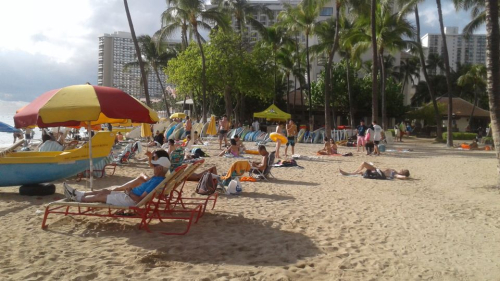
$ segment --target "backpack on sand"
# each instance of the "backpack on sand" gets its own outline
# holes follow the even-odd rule
[[[212,176],[211,172],[206,172],[202,177],[198,184],[196,189],[196,193],[202,195],[209,195],[213,194],[216,190],[218,184],[218,180]]]

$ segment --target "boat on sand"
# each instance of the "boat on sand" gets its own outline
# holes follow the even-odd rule
[[[10,151],[6,151],[0,155],[0,187],[33,184],[46,183],[73,176],[89,168],[89,147],[87,142],[82,147],[70,150],[60,151],[41,152],[33,151],[22,151],[16,152]],[[102,132],[97,132],[92,139],[92,160],[96,163],[109,155],[114,144],[115,134],[107,130]]]

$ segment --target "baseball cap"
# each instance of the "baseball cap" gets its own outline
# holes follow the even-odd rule
[[[156,160],[152,160],[151,163],[154,165],[158,165],[162,166],[166,168],[170,168],[171,164],[168,158],[166,157],[160,157],[160,158]]]

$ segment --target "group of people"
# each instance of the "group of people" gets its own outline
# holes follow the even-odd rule
[[[371,126],[369,127],[366,126],[363,120],[360,120],[360,124],[357,128],[357,142],[356,144],[357,148],[357,152],[360,152],[360,146],[364,152],[366,148],[367,155],[371,155],[373,152],[373,155],[380,155],[379,147],[378,147],[382,139],[382,128],[377,123],[377,121],[373,121]],[[372,133],[373,135],[373,141],[372,138]]]
[[[275,132],[281,135],[286,136],[287,140],[286,146],[285,149],[285,157],[289,156],[288,155],[288,147],[291,146],[291,149],[292,155],[295,154],[295,146],[296,138],[298,133],[296,125],[292,119],[289,119],[285,126],[281,123],[278,123],[277,127]],[[277,158],[281,158],[280,151],[281,144],[281,140],[277,138],[276,144],[276,148],[275,157]]]

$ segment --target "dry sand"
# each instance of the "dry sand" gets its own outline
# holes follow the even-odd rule
[[[63,197],[61,181],[57,185],[56,194],[48,197],[27,197],[18,195],[17,188],[1,188],[0,193],[0,216],[2,223],[0,234],[0,280],[381,280],[498,280],[500,275],[500,223],[498,217],[500,210],[500,189],[494,188],[497,180],[495,153],[488,151],[465,151],[445,148],[443,144],[433,144],[427,140],[407,140],[390,148],[412,148],[413,152],[388,152],[378,157],[358,153],[352,148],[340,148],[340,152],[353,152],[353,157],[324,156],[314,160],[297,160],[301,168],[273,168],[276,179],[269,182],[244,183],[244,194],[237,196],[221,196],[214,210],[210,211],[184,236],[165,236],[136,229],[136,221],[54,215],[49,218],[47,231],[40,228],[45,204]],[[380,167],[409,168],[413,179],[405,181],[379,181],[339,175],[338,169],[354,170],[363,161],[369,161]],[[116,175],[96,180],[97,189],[125,182],[143,171],[150,172],[144,163],[134,163],[118,168]],[[220,174],[226,172],[233,159],[210,156],[205,166],[217,165]],[[299,154],[311,156],[323,146],[300,144],[296,147]],[[167,222],[155,227],[179,227],[176,222]],[[77,183],[71,178],[69,182],[84,189],[86,182]],[[207,152],[213,156],[218,152],[212,144]],[[192,192],[195,186],[193,182],[187,189]],[[274,150],[269,143],[268,150]]]

